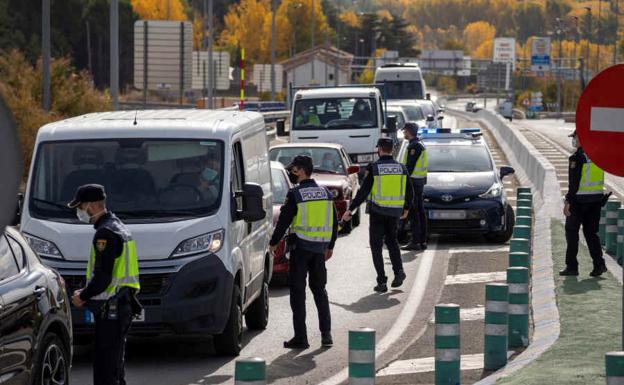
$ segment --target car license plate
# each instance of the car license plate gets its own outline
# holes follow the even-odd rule
[[[461,220],[466,219],[466,210],[429,210],[429,219],[438,220]]]
[[[133,319],[133,322],[145,322],[145,310],[144,307],[141,311],[141,313]]]

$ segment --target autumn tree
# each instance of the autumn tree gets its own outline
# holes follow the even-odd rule
[[[247,59],[251,62],[263,62],[268,58],[268,53],[263,50],[262,42],[270,39],[270,29],[265,28],[266,19],[270,17],[270,0],[242,0],[237,4],[231,5],[228,12],[224,18],[224,22],[225,28],[221,33],[219,41],[221,45],[235,49],[242,46],[245,50]]]
[[[463,43],[466,50],[468,54],[473,54],[481,44],[485,41],[492,40],[496,35],[496,28],[487,22],[483,21],[474,22],[467,25],[463,32]]]
[[[188,19],[185,13],[185,4],[184,0],[130,0],[134,10],[141,19],[150,20],[165,20],[184,21]]]

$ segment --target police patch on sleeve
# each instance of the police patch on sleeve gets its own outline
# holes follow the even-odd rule
[[[416,150],[414,149],[413,148],[410,152],[410,156],[411,154],[412,156],[416,154]]]
[[[105,249],[107,244],[107,240],[103,239],[99,239],[97,240],[96,241],[96,248],[99,252],[103,252]]]
[[[570,161],[570,169],[575,169],[576,167],[576,162],[574,161]]]

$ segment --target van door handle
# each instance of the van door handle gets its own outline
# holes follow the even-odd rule
[[[370,135],[349,135],[350,138],[366,138],[370,137]]]
[[[299,137],[299,139],[317,139],[320,137],[316,136],[309,136],[305,137]]]
[[[45,294],[47,290],[46,288],[41,286],[37,286],[37,288],[36,286],[33,292],[34,294],[37,298],[40,298]]]

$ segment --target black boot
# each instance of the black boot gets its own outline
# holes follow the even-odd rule
[[[333,341],[332,336],[330,332],[322,332],[322,346],[325,347],[332,347],[333,345]]]
[[[375,291],[379,293],[383,293],[387,292],[388,288],[386,283],[378,283],[377,286],[374,287],[374,291]]]
[[[406,278],[406,275],[402,269],[400,272],[395,275],[394,279],[391,284],[391,287],[395,288],[401,286]]]
[[[594,268],[590,273],[589,275],[592,277],[598,277],[602,275],[604,273],[608,271],[606,265],[602,265],[598,267],[594,267]]]
[[[578,276],[579,274],[578,270],[574,270],[568,267],[564,268],[566,269],[560,271],[559,274],[561,276]]]
[[[308,339],[302,339],[295,337],[292,338],[292,339],[283,343],[284,348],[291,349],[300,350],[304,350],[308,348],[310,346],[307,340]]]
[[[419,251],[423,250],[421,246],[421,244],[412,242],[402,247],[401,246],[401,250],[410,251]]]

